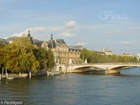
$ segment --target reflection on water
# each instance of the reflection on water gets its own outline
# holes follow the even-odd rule
[[[99,75],[91,73],[71,74],[65,74],[54,76],[44,76],[34,77],[30,80],[27,78],[19,80],[4,80],[0,81],[0,100],[24,100],[25,105],[68,105],[66,104],[73,105],[113,105],[133,105],[140,104],[140,89],[139,91],[140,83],[140,68],[133,68],[128,70],[123,70],[119,73],[121,74],[114,75],[108,74],[110,75]]]

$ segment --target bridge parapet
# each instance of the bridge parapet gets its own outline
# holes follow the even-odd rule
[[[110,71],[108,72],[111,72],[112,69],[114,73],[114,71],[119,71],[121,69],[125,67],[129,67],[127,68],[132,67],[140,67],[140,63],[95,63],[91,64],[60,64],[54,65],[56,66],[52,69],[56,71],[67,72],[71,72],[75,70],[83,70],[84,71],[86,69],[93,67],[99,68],[104,70],[109,69]]]

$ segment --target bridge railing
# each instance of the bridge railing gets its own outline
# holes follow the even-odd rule
[[[140,65],[140,63],[88,63],[86,64],[67,64],[70,65]]]

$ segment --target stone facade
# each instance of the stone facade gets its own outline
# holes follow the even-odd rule
[[[101,51],[105,53],[107,55],[114,55],[111,53],[113,52],[108,49],[103,48]]]
[[[93,51],[96,52],[97,54],[106,55],[113,55],[112,51],[111,51],[108,49],[103,48],[101,51]]]
[[[131,56],[134,57],[128,53],[123,53],[123,56]]]
[[[63,39],[55,39],[54,41],[51,34],[51,38],[48,42],[44,41],[41,46],[46,49],[49,50],[47,49],[51,49],[53,51],[55,59],[55,62],[58,64],[67,64],[71,63],[76,64],[81,64],[82,62],[82,60],[80,58],[81,50],[84,48],[81,46],[69,46],[65,43]]]

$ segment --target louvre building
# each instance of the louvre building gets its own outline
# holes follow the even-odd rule
[[[59,64],[68,64],[70,60],[71,60],[73,64],[81,64],[82,62],[81,58],[80,60],[80,55],[81,51],[83,48],[83,47],[79,45],[80,46],[69,46],[65,43],[63,39],[55,39],[54,41],[53,36],[51,33],[51,37],[49,41],[43,41],[35,39],[32,38],[30,32],[30,30],[28,30],[27,38],[28,37],[29,37],[33,45],[40,47],[42,47],[48,50],[49,49],[51,49],[53,51],[55,59],[55,62]],[[9,44],[16,40],[19,37],[10,37],[6,39],[0,39],[0,42],[4,44]]]

